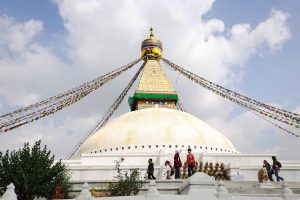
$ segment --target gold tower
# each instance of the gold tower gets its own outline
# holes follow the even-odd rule
[[[141,47],[141,55],[146,62],[139,84],[138,88],[134,95],[128,99],[129,104],[132,111],[146,108],[157,107],[176,109],[176,104],[178,100],[178,96],[169,80],[161,66],[159,62],[161,58],[162,54],[162,45],[161,41],[156,38],[153,33],[153,29],[150,27],[150,34],[149,38],[144,40]]]

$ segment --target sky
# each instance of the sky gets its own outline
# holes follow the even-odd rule
[[[258,100],[300,114],[299,70],[300,35],[299,18],[300,2],[296,0],[283,1],[279,0],[259,0],[245,1],[225,0],[179,1],[181,0],[163,1],[112,0],[108,1],[88,0],[53,0],[49,1],[31,0],[0,0],[0,115],[34,103],[64,91],[124,65],[138,58],[141,42],[148,37],[150,25],[154,28],[154,33],[163,43],[164,57],[185,68],[209,80]],[[246,153],[276,154],[280,160],[300,160],[300,141],[234,104],[213,94],[170,69],[164,68],[187,111],[210,125],[230,139],[239,152]],[[59,158],[65,158],[76,144],[101,117],[106,110],[125,87],[137,69],[135,67],[102,87],[83,100],[55,114],[7,133],[0,135],[0,151],[18,149],[26,142],[42,141]],[[127,101],[126,99],[112,117],[114,118],[130,111]],[[132,95],[137,87],[136,83],[127,96]],[[300,130],[292,130],[299,134]]]

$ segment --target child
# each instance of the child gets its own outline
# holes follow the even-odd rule
[[[171,175],[172,167],[169,161],[167,161],[165,162],[165,166],[166,176],[167,174],[166,179],[171,179]]]

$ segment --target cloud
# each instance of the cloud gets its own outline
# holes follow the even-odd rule
[[[268,19],[260,23],[251,31],[251,24],[240,24],[234,25],[231,29],[230,33],[231,33],[230,39],[232,46],[233,51],[235,56],[228,60],[229,64],[243,64],[249,57],[255,53],[260,53],[259,51],[264,44],[272,51],[279,49],[284,43],[290,39],[291,35],[287,24],[288,14],[278,10],[272,9],[270,15]]]
[[[225,31],[224,22],[219,19],[203,20],[197,22],[179,35],[183,38],[176,49],[181,50],[173,53],[172,61],[189,69],[193,72],[200,75],[206,75],[203,77],[222,85],[234,89],[243,77],[246,62],[253,56],[270,51],[274,51],[280,48],[283,44],[289,40],[290,36],[289,28],[287,25],[288,14],[277,10],[271,10],[269,18],[268,18],[252,28],[250,24],[237,24]],[[225,119],[235,106],[227,102],[218,96],[208,91],[202,91],[193,97],[194,101],[198,108],[207,118],[215,118],[215,113],[218,113],[218,117]]]
[[[12,18],[5,16],[4,17],[0,17],[0,46],[1,48],[5,48],[14,53],[19,52],[23,50],[27,47],[27,45],[31,43],[34,37],[40,33],[43,29],[43,23],[39,20],[34,20],[32,19],[23,23],[17,22]]]
[[[178,59],[184,59],[185,62],[191,63],[191,69],[197,72],[207,75],[209,79],[227,84],[235,80],[236,76],[232,76],[232,73],[237,73],[233,70],[236,65],[241,67],[248,61],[251,56],[266,51],[262,48],[266,43],[270,50],[279,49],[290,37],[290,33],[287,24],[288,14],[277,10],[271,10],[270,17],[253,28],[252,29],[250,24],[237,24],[230,28],[229,33],[225,32],[224,23],[220,19],[202,20],[195,26],[191,26],[183,35],[180,46],[183,47],[182,51],[187,53],[182,55],[179,53],[175,54]]]
[[[19,22],[10,17],[0,17],[0,44],[1,51],[6,53],[1,55],[0,70],[0,96],[8,106],[26,106],[39,100],[42,98],[46,97],[47,93],[50,92],[59,87],[59,81],[63,79],[66,66],[52,51],[50,47],[47,47],[38,42],[36,38],[39,33],[43,30],[43,22],[36,20],[30,20],[23,22]],[[58,79],[58,83],[54,81]]]
[[[50,46],[42,43],[37,36],[43,31],[43,24],[48,23],[33,19],[21,22],[9,17],[0,17],[0,96],[2,107],[1,112],[7,112],[58,93],[119,67],[139,57],[141,41],[147,37],[149,27],[153,26],[156,34],[163,43],[165,57],[186,68],[208,79],[227,87],[236,88],[242,79],[247,61],[255,56],[278,50],[292,37],[287,23],[288,13],[272,9],[268,18],[255,25],[240,23],[228,28],[222,19],[205,17],[213,8],[214,0],[194,1],[172,1],[172,5],[166,1],[137,1],[127,0],[123,1],[69,0],[54,0],[63,21],[65,32],[62,40],[53,42],[62,42],[63,50],[61,56]],[[134,69],[102,88],[93,95],[54,116],[20,129],[10,132],[6,139],[1,139],[1,150],[9,146],[3,144],[9,141],[14,141],[13,147],[29,140],[42,139],[53,148],[59,157],[67,154],[71,149],[71,145],[64,145],[64,141],[76,141],[99,118],[121,91],[133,74]],[[234,108],[233,104],[205,90],[186,79],[176,73],[169,73],[171,80],[177,80],[178,84],[173,81],[187,110],[196,116],[210,123],[230,138],[240,151],[253,152],[264,150],[266,146],[262,143],[256,146],[257,141],[265,140],[268,134],[273,134],[274,129],[247,112],[232,115]],[[129,111],[128,106],[125,99],[115,117]],[[255,123],[255,135],[251,130]]]

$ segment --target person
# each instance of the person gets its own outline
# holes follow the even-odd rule
[[[188,174],[189,178],[193,173],[194,175],[195,160],[194,156],[191,152],[191,148],[188,148],[187,162],[188,166]]]
[[[170,163],[170,161],[166,161],[165,164],[166,178],[167,179],[171,179],[171,173],[172,167]]]
[[[269,180],[272,181],[274,181],[272,175],[272,171],[271,166],[265,159],[263,162],[263,167],[266,168]]]
[[[179,179],[180,177],[180,168],[182,167],[182,163],[179,155],[179,151],[177,150],[175,151],[174,160],[174,165],[173,165],[175,169],[175,179]]]
[[[154,162],[153,164],[151,157],[148,161],[148,167],[147,171],[148,175],[148,180],[153,179],[155,180],[156,179],[153,174],[154,172]]]
[[[276,178],[277,182],[281,181],[279,180],[284,181],[284,178],[280,176],[279,177],[279,172],[281,167],[281,163],[279,162],[275,156],[272,156],[273,163],[272,168],[274,171]]]

